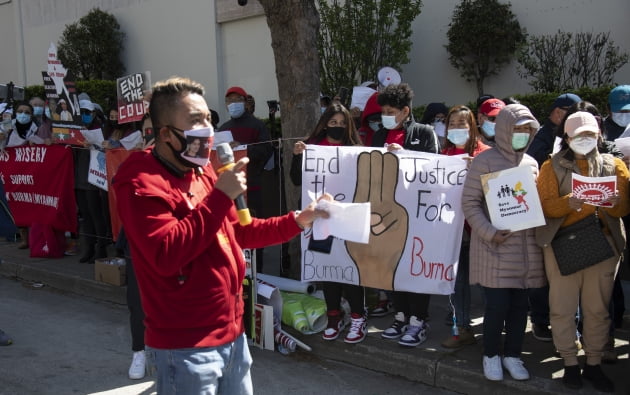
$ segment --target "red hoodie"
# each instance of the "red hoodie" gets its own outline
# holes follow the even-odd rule
[[[367,101],[361,117],[361,126],[358,131],[361,138],[364,146],[371,146],[372,138],[374,130],[370,128],[367,118],[371,115],[376,113],[381,114],[382,110],[380,105],[377,103],[378,92],[374,92]]]
[[[170,349],[219,346],[235,340],[243,331],[242,283],[244,276],[245,264],[241,247],[256,248],[289,240],[300,232],[293,213],[269,219],[254,219],[249,226],[240,226],[232,200],[221,191],[214,189],[216,174],[210,166],[203,168],[204,172],[189,171],[180,178],[172,173],[149,151],[133,152],[118,170],[113,185],[117,197],[118,209],[130,246],[145,315],[145,343],[152,348]]]

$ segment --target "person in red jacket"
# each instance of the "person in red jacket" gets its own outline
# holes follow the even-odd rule
[[[213,139],[210,111],[204,98],[204,87],[188,78],[174,77],[154,85],[149,109],[156,138],[155,148],[132,153],[119,169],[113,183],[118,202],[118,208],[129,243],[145,315],[145,333],[146,353],[149,370],[157,376],[157,393],[162,394],[232,393],[251,394],[253,390],[250,373],[251,358],[244,333],[242,287],[245,270],[245,263],[242,248],[258,248],[287,241],[298,234],[318,216],[327,217],[326,213],[315,209],[313,203],[305,210],[267,219],[253,218],[251,224],[244,226],[239,224],[233,200],[247,190],[243,168],[249,161],[244,157],[231,168],[217,175],[209,164],[209,148],[205,158],[183,157],[189,137],[201,137],[210,149]],[[325,194],[324,199],[332,200],[331,196]]]

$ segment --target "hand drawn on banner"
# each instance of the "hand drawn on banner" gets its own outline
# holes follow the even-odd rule
[[[399,164],[398,157],[391,153],[382,153],[377,151],[359,153],[357,170],[356,187],[353,202],[358,203],[371,202],[370,240],[368,244],[357,243],[346,241],[346,247],[350,256],[359,270],[360,282],[368,284],[377,282],[383,278],[392,278],[403,251],[408,232],[408,212],[400,203],[395,200],[395,192],[398,181],[398,172]]]
[[[464,221],[461,206],[461,194],[467,170],[465,161],[460,157],[446,156],[410,151],[387,153],[384,149],[360,147],[332,147],[308,145],[303,155],[302,190],[302,201],[304,205],[326,192],[331,194],[336,201],[351,203],[370,203],[371,212],[368,244],[350,242],[333,237],[323,240],[313,240],[311,230],[302,234],[302,281],[329,281],[405,291],[444,294],[452,293],[456,273]]]

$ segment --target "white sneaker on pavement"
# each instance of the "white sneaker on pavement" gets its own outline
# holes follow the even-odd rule
[[[494,381],[499,381],[503,380],[503,370],[501,364],[501,359],[497,354],[493,357],[483,356],[483,368],[485,377],[489,380]]]
[[[509,372],[513,379],[518,380],[528,380],[530,377],[529,373],[525,367],[523,362],[520,358],[514,357],[503,357],[503,367]]]
[[[133,357],[128,373],[130,379],[137,380],[144,378],[145,375],[146,361],[145,351],[138,351],[133,353]]]

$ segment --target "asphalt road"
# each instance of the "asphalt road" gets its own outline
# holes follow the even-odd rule
[[[128,379],[127,372],[131,355],[127,307],[70,294],[62,294],[46,287],[34,288],[27,284],[0,277],[0,327],[13,337],[14,345],[0,348],[0,395],[93,394],[154,394],[156,389],[151,378],[135,381]],[[321,359],[311,354],[299,351],[288,356],[252,348],[254,389],[256,394],[421,394],[454,394],[437,388],[340,363]]]

